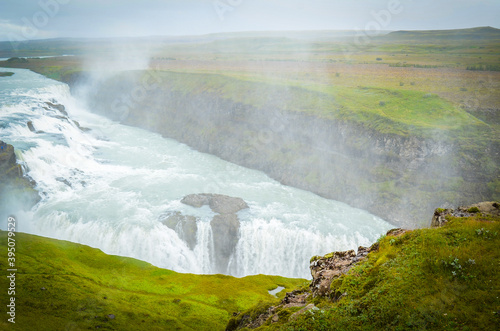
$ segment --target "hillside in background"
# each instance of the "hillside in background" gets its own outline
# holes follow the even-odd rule
[[[465,29],[443,30],[413,31],[395,31],[387,34],[386,38],[393,40],[443,40],[447,41],[464,40],[473,40],[477,41],[484,40],[500,40],[500,29],[495,28],[487,26],[489,27],[481,27]]]

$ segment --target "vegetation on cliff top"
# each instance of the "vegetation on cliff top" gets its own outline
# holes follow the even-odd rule
[[[490,127],[470,114],[437,95],[419,91],[394,88],[384,88],[364,86],[346,87],[329,84],[303,84],[292,81],[267,81],[260,78],[251,78],[231,75],[164,72],[154,73],[161,78],[165,85],[176,90],[191,94],[212,93],[239,103],[250,105],[258,108],[273,107],[290,111],[303,112],[322,118],[354,122],[382,133],[432,137],[441,135],[454,137],[475,134],[480,137],[491,133]]]
[[[207,41],[192,42],[188,37],[184,42],[169,44],[168,38],[163,43],[146,39],[137,44],[137,50],[150,45],[150,66],[159,70],[186,74],[181,85],[179,73],[176,77],[178,88],[189,92],[188,79],[195,79],[192,83],[205,86],[198,90],[212,91],[238,102],[259,106],[270,100],[260,97],[260,91],[282,90],[298,94],[287,101],[287,109],[304,111],[317,115],[355,121],[384,133],[413,134],[431,133],[440,130],[464,130],[471,126],[492,136],[490,121],[483,122],[474,115],[485,117],[476,108],[497,109],[500,99],[497,72],[472,72],[464,70],[468,67],[498,67],[499,30],[488,27],[479,28],[445,31],[400,31],[374,38],[361,47],[353,43],[355,34],[347,31],[342,33],[330,31],[289,34],[272,33],[265,36],[257,34],[225,34],[213,40],[207,35]],[[59,40],[24,43],[16,55],[32,56],[49,54],[95,54],[95,61],[110,61],[109,67],[114,67],[113,45],[120,45],[118,40],[105,45],[98,41],[80,42]],[[78,56],[54,58],[31,58],[22,63],[5,61],[1,65],[28,68],[52,78],[72,83],[82,72],[86,61]],[[0,53],[7,57],[11,47],[0,42]],[[469,115],[465,110],[472,110],[474,116]]]
[[[279,286],[289,289],[302,284],[304,280],[262,275],[238,278],[222,275],[204,275],[182,274],[155,267],[145,262],[129,258],[107,255],[98,250],[87,246],[20,233],[15,234],[16,280],[16,324],[11,326],[6,317],[0,321],[0,329],[7,329],[13,326],[18,330],[28,330],[36,326],[37,330],[84,330],[97,328],[111,330],[223,330],[232,312],[246,309],[259,302],[273,302],[277,300],[267,292]],[[7,256],[7,233],[2,231],[0,235],[0,249]],[[7,306],[9,300],[6,289],[0,293],[0,301]],[[0,285],[4,289],[10,288],[4,272]],[[8,269],[7,258],[0,260],[0,268],[4,271]],[[285,295],[283,290],[278,296]]]
[[[169,84],[181,91],[195,93],[210,92],[231,100],[258,107],[277,106],[282,110],[299,111],[321,117],[338,119],[357,123],[385,134],[391,134],[432,137],[438,136],[474,139],[479,150],[484,150],[483,142],[499,136],[498,118],[485,109],[498,109],[500,98],[498,91],[498,73],[465,71],[467,67],[498,66],[499,30],[481,26],[480,28],[445,31],[401,31],[375,38],[361,48],[351,44],[350,33],[319,32],[298,34],[296,40],[292,36],[267,38],[260,35],[251,37],[245,34],[225,35],[222,39],[196,43],[189,40],[166,47],[161,43],[151,43],[150,66],[159,70]],[[85,74],[83,57],[34,58],[22,63],[5,61],[1,65],[28,68],[51,78],[71,83]],[[91,41],[79,43],[58,41],[22,45],[26,55],[46,54],[44,50],[50,49],[52,54],[80,54],[87,51],[98,54],[97,61],[106,61],[108,55],[111,68],[114,60],[109,45]],[[422,41],[418,43],[411,42],[416,35]]]
[[[330,287],[333,298],[310,298],[317,308],[291,319],[280,319],[274,324],[270,320],[259,329],[304,330],[405,330],[411,329],[454,330],[495,330],[500,322],[500,226],[500,218],[479,213],[468,217],[460,217],[447,216],[448,221],[444,227],[414,230],[397,237],[389,236],[380,238],[378,250],[372,252],[346,274],[333,281]],[[242,314],[251,315],[252,311],[266,309],[258,306]],[[288,316],[282,311],[281,316]],[[302,308],[294,308],[293,312]]]

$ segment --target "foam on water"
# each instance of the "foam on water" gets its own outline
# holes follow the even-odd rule
[[[16,75],[0,79],[0,139],[12,144],[21,151],[21,157],[30,176],[36,181],[43,200],[28,214],[23,214],[24,221],[19,224],[20,231],[81,243],[102,249],[106,253],[134,257],[162,267],[182,272],[214,273],[214,246],[210,221],[214,214],[208,207],[198,209],[179,203],[183,196],[194,193],[216,193],[243,198],[251,207],[238,213],[241,223],[239,241],[229,263],[229,274],[240,276],[260,273],[309,278],[308,262],[311,256],[324,254],[336,250],[355,249],[360,245],[369,245],[391,227],[387,222],[366,212],[336,201],[325,199],[311,193],[282,185],[260,172],[237,166],[210,155],[197,152],[184,145],[151,132],[122,125],[87,111],[70,95],[68,86],[22,69],[8,69]],[[159,216],[168,211],[177,211],[198,217],[197,244],[192,250],[179,238],[178,233],[159,222]],[[46,102],[64,104],[69,116],[47,105]],[[26,124],[30,120],[37,131],[32,133]],[[74,120],[91,131],[81,131]],[[2,220],[2,229],[7,227]]]

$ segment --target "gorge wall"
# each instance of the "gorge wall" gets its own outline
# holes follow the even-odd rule
[[[29,177],[25,176],[22,166],[18,162],[13,146],[2,141],[0,141],[0,215],[3,219],[13,213],[21,209],[28,210],[40,200],[38,193],[34,188],[35,184]]]
[[[475,155],[463,156],[463,148],[440,131],[431,137],[382,133],[362,124],[319,116],[313,113],[290,110],[300,88],[243,84],[238,93],[251,95],[247,98],[224,90],[216,85],[200,89],[199,76],[188,74],[181,78],[182,84],[178,84],[180,73],[173,79],[165,72],[157,82],[143,72],[129,72],[93,83],[92,87],[77,91],[86,98],[91,110],[123,123],[147,129],[184,143],[202,152],[206,152],[243,166],[260,170],[284,184],[304,189],[325,197],[345,202],[352,206],[367,210],[399,226],[410,228],[429,225],[429,216],[435,208],[491,198],[486,184],[491,178],[491,172],[485,171]],[[493,155],[498,146],[490,144],[480,153]],[[322,99],[322,94],[309,92],[305,97]],[[253,102],[252,97],[265,102]]]

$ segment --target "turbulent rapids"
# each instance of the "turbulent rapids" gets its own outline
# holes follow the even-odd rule
[[[0,139],[14,145],[26,171],[36,182],[42,199],[28,214],[19,214],[19,231],[76,242],[99,248],[107,253],[132,257],[147,261],[157,266],[181,272],[198,273],[215,273],[214,236],[210,223],[215,214],[209,207],[195,208],[180,202],[186,195],[201,193],[213,193],[242,198],[250,207],[237,212],[240,223],[237,243],[231,253],[226,273],[237,276],[256,274],[276,274],[291,277],[309,277],[308,263],[311,256],[338,250],[354,249],[360,245],[369,245],[392,226],[388,223],[362,210],[278,183],[262,173],[229,163],[211,155],[200,153],[187,146],[144,130],[122,125],[92,113],[83,103],[70,95],[68,86],[46,78],[26,70],[10,69],[16,75],[0,78]],[[196,217],[197,230],[194,244],[191,248],[175,230],[160,222],[162,215],[175,212]],[[7,224],[2,220],[2,230]]]

